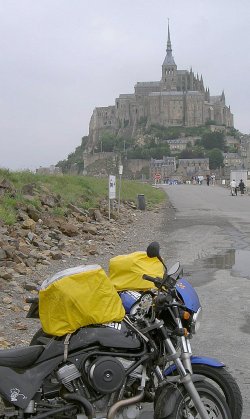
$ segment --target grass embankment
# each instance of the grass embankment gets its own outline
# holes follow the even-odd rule
[[[0,197],[0,219],[6,224],[10,225],[16,222],[16,215],[17,209],[21,204],[32,205],[38,209],[42,206],[39,198],[39,194],[50,193],[61,196],[61,206],[53,209],[55,214],[62,215],[68,204],[71,203],[81,208],[87,209],[93,207],[98,207],[101,200],[108,197],[108,179],[92,177],[75,176],[65,175],[61,176],[57,175],[48,175],[36,174],[29,172],[10,172],[4,169],[0,169],[0,184],[4,178],[9,181],[15,189],[15,194],[11,193],[6,193]],[[142,183],[137,181],[122,180],[121,185],[121,201],[137,201],[137,194],[144,194],[147,205],[149,208],[163,201],[166,197],[165,193],[159,189],[154,189],[151,185]],[[22,190],[23,186],[29,184],[34,184],[37,192],[32,201],[23,195]],[[118,187],[119,181],[117,178],[117,198],[118,196]]]

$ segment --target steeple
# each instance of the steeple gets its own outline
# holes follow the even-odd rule
[[[167,43],[166,56],[162,65],[162,83],[164,84],[163,89],[169,91],[176,90],[177,78],[177,67],[175,63],[174,59],[172,55],[172,49],[170,37],[169,21],[168,24],[168,36]]]
[[[169,19],[168,22],[168,35],[167,46],[167,50],[165,51],[172,53],[172,50],[170,37],[169,22]]]
[[[167,48],[166,50],[167,54],[163,63],[163,65],[175,65],[174,59],[172,55],[172,49],[170,37],[169,20],[168,22],[168,35],[167,44]]]

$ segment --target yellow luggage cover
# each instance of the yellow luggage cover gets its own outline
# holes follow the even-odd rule
[[[122,320],[125,314],[120,297],[103,269],[98,265],[84,265],[73,268],[67,269],[56,274],[42,283],[39,293],[39,313],[43,331],[51,335],[60,336],[74,332],[79,328],[88,325],[105,323]]]
[[[150,259],[145,252],[138,251],[130,254],[124,255],[120,255],[110,259],[109,266],[109,276],[112,283],[117,291],[130,290],[134,290],[141,291],[150,289],[155,288],[154,284],[150,281],[142,279],[143,274],[149,275],[153,277],[163,277],[164,269],[162,263],[155,257]]]

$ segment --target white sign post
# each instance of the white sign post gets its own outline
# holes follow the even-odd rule
[[[120,201],[121,185],[121,179],[123,172],[123,165],[119,165],[119,185],[118,200],[118,212],[119,214],[120,206]]]
[[[116,176],[112,175],[109,175],[109,221],[110,219],[110,210],[111,204],[110,206],[111,199],[115,199],[116,197]]]

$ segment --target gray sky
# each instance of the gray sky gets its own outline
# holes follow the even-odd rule
[[[68,156],[81,142],[82,136],[87,135],[89,122],[93,109],[97,106],[114,105],[115,99],[121,93],[132,93],[136,81],[155,81],[161,79],[161,67],[166,53],[167,31],[167,19],[170,18],[170,29],[173,54],[178,69],[193,69],[194,73],[202,74],[205,87],[209,87],[212,95],[220,94],[225,89],[226,104],[230,106],[234,115],[235,127],[244,133],[250,133],[250,54],[249,50],[250,30],[250,0],[88,0],[0,0],[0,166],[15,170],[28,168],[33,169],[54,164]]]

